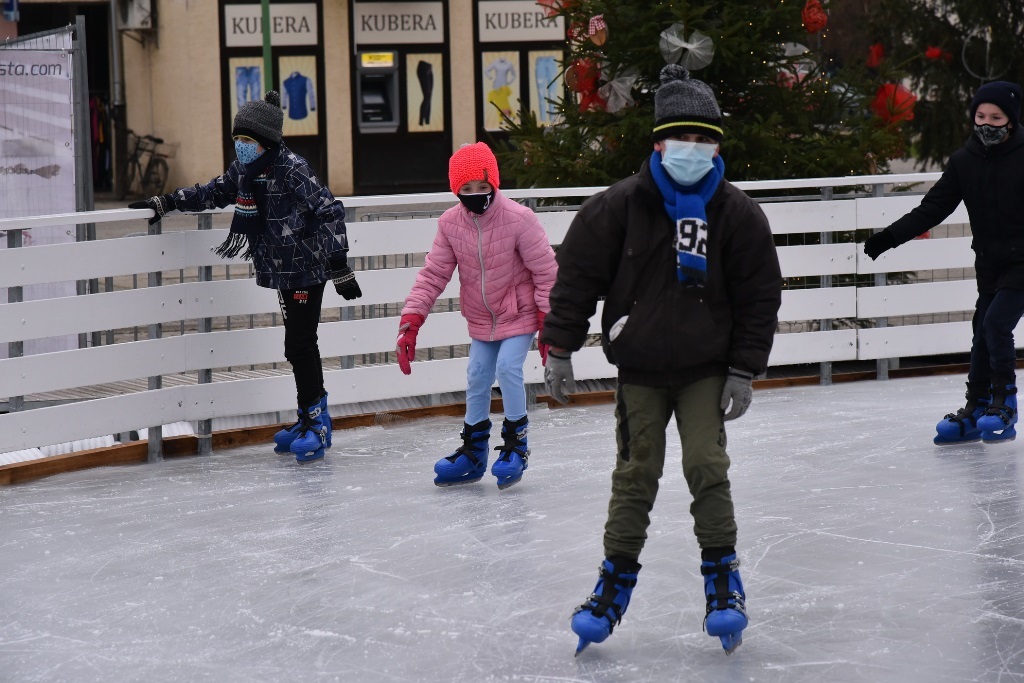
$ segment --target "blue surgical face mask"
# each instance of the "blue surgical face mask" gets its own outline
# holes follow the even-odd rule
[[[245,142],[235,139],[234,143],[236,154],[239,161],[244,165],[250,164],[262,155],[266,150],[260,150],[257,142]]]
[[[667,139],[663,141],[664,147],[662,154],[662,165],[671,178],[681,185],[687,186],[695,184],[701,180],[713,167],[713,159],[717,150],[717,144],[699,143]]]

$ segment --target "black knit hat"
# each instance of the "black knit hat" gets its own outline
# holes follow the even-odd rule
[[[674,136],[687,133],[699,133],[720,142],[723,137],[721,112],[713,92],[706,83],[690,77],[689,71],[677,64],[668,64],[660,72],[661,85],[655,95],[655,124],[652,137],[655,142]]]
[[[283,125],[283,113],[280,95],[277,91],[268,91],[263,100],[254,100],[241,106],[235,117],[231,136],[246,135],[254,139],[266,148],[272,148],[278,146],[281,141]]]
[[[970,118],[973,123],[978,106],[983,103],[991,103],[996,105],[1004,112],[1011,123],[1011,127],[1015,130],[1019,127],[1021,108],[1022,90],[1020,86],[1014,83],[1003,81],[995,81],[983,85],[977,90],[971,103]]]

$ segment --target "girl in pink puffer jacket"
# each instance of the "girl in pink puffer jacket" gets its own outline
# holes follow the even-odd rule
[[[489,449],[491,388],[497,376],[505,413],[502,429],[503,444],[491,471],[501,490],[518,482],[528,465],[527,418],[523,366],[534,336],[542,326],[557,268],[553,250],[534,212],[503,196],[498,190],[500,181],[496,157],[485,143],[462,146],[449,160],[449,185],[461,202],[439,217],[437,235],[403,307],[396,350],[402,372],[410,375],[417,334],[434,304],[448,284],[457,265],[459,272],[461,310],[472,338],[467,375],[466,414],[461,447],[435,464],[435,485],[446,486],[479,481],[486,470]],[[547,345],[539,345],[542,361],[546,362]]]

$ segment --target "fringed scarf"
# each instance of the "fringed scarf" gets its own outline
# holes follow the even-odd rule
[[[279,148],[269,149],[252,163],[243,166],[243,171],[238,180],[238,190],[234,214],[227,239],[214,249],[215,253],[223,258],[234,258],[245,248],[242,258],[247,260],[251,259],[256,246],[266,225],[265,217],[260,215],[260,206],[265,206],[266,186],[266,179],[261,177],[273,164],[279,156]]]
[[[724,176],[724,163],[719,155],[713,159],[713,168],[697,183],[691,186],[683,186],[673,181],[661,164],[661,152],[654,151],[650,160],[651,174],[662,195],[665,209],[676,225],[675,247],[677,254],[677,277],[684,285],[702,287],[707,279],[707,243],[708,233],[706,205],[718,188]]]

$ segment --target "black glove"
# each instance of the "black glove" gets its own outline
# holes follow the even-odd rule
[[[547,361],[544,372],[545,385],[549,395],[561,404],[566,404],[569,400],[567,394],[576,393],[576,387],[570,354],[564,354],[549,350],[547,354]]]
[[[723,420],[728,421],[740,417],[747,411],[752,399],[752,386],[753,374],[734,368],[730,368],[726,380],[720,402],[720,407],[724,414]]]
[[[864,251],[872,260],[876,260],[881,254],[888,250],[898,246],[896,241],[891,232],[887,228],[870,236],[864,244]]]
[[[355,274],[347,264],[339,268],[332,270],[332,279],[337,293],[347,300],[352,300],[362,296],[361,290],[355,278]]]
[[[151,197],[143,201],[134,202],[128,205],[128,209],[150,209],[154,211],[154,216],[148,219],[148,223],[151,225],[161,220],[166,214],[175,209],[175,205],[173,199],[173,194],[166,194],[164,195]]]

